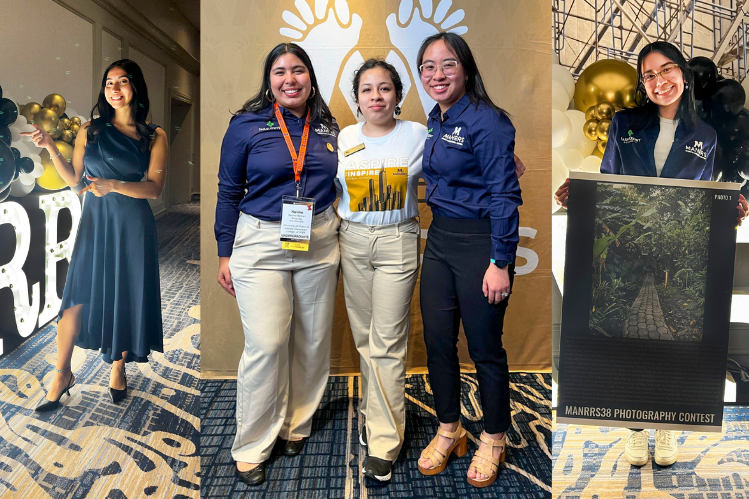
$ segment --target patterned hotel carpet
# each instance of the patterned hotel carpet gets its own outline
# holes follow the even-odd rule
[[[706,433],[678,432],[679,454],[677,462],[670,467],[661,467],[653,463],[654,434],[651,430],[649,447],[651,456],[648,464],[640,468],[630,466],[623,457],[627,429],[556,424],[554,429],[553,480],[553,498],[558,499],[658,499],[662,498],[691,499],[749,499],[749,408],[745,406],[725,407],[723,433]]]
[[[268,498],[312,499],[385,497],[412,498],[489,498],[538,499],[551,497],[550,456],[550,375],[532,374],[511,374],[513,425],[508,434],[510,441],[507,460],[500,470],[500,476],[492,487],[477,489],[468,484],[465,477],[482,427],[475,374],[463,374],[462,421],[469,433],[469,453],[461,459],[452,458],[444,472],[432,477],[421,476],[417,468],[417,457],[437,431],[430,385],[426,375],[412,375],[407,378],[407,417],[405,443],[394,469],[394,477],[389,485],[367,486],[360,472],[365,454],[357,441],[360,422],[357,409],[358,393],[358,377],[332,377],[313,423],[313,433],[300,456],[290,457],[274,454],[271,458],[268,479],[263,485],[251,488],[234,478],[234,464],[230,452],[235,426],[236,381],[216,380],[201,380],[201,462],[203,480],[201,492],[202,499],[235,498],[251,499]]]
[[[153,353],[148,364],[128,364],[127,369],[129,395],[118,405],[111,404],[107,392],[110,366],[104,363],[96,352],[76,349],[72,360],[77,382],[71,390],[71,398],[63,397],[63,407],[51,413],[37,414],[33,409],[42,399],[53,371],[56,348],[54,322],[31,337],[19,348],[0,359],[0,495],[2,499],[72,498],[108,499],[163,498],[199,498],[199,421],[198,417],[199,401],[199,266],[186,261],[199,259],[199,205],[190,204],[179,206],[157,221],[162,294],[162,307],[165,338],[165,354]]]

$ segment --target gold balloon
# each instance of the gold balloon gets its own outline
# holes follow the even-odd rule
[[[597,144],[597,150],[599,151],[603,154],[605,151],[607,143],[607,141],[605,141],[599,140]]]
[[[602,159],[603,157],[603,152],[597,147],[596,147],[591,154]]]
[[[590,140],[597,140],[597,134],[596,132],[599,121],[595,119],[590,119],[584,124],[583,131],[585,136]]]
[[[595,110],[596,115],[597,119],[602,120],[610,120],[614,113],[614,106],[609,102],[605,101],[597,104]]]
[[[611,120],[600,120],[596,129],[596,134],[599,140],[608,141],[608,134],[611,122]]]
[[[59,127],[54,127],[49,133],[51,137],[55,140],[59,139],[62,135],[63,130]]]
[[[585,112],[585,116],[586,120],[597,119],[595,111],[596,111],[596,106],[594,105],[588,108]]]
[[[45,148],[40,154],[42,164],[44,168],[44,172],[36,181],[38,187],[44,191],[55,191],[65,188],[67,185],[63,179],[59,176],[47,150]],[[73,147],[68,143],[61,141],[54,141],[63,158],[69,161],[72,159]]]
[[[73,156],[74,147],[67,143],[63,141],[55,141],[56,147],[57,145],[58,150],[66,160],[71,161]]]
[[[637,70],[624,61],[607,59],[597,61],[589,66],[581,73],[575,86],[574,100],[576,109],[585,112],[589,107],[606,100],[618,108],[633,107],[633,97],[637,82]]]
[[[57,94],[48,94],[43,101],[42,107],[53,109],[56,113],[59,118],[65,113],[66,107],[66,101],[61,95]]]
[[[35,115],[41,108],[40,104],[35,102],[31,102],[26,104],[22,107],[20,112],[26,119],[28,123],[32,123]]]
[[[59,119],[57,115],[54,110],[46,108],[42,108],[34,115],[33,120],[35,124],[46,131],[46,132],[51,133],[57,126]]]
[[[75,133],[76,135],[80,128],[80,124],[71,123],[70,128],[71,131]]]
[[[70,119],[66,118],[60,118],[59,123],[61,124],[57,125],[64,130],[68,130],[70,127],[71,123]]]
[[[73,123],[74,124],[78,125],[80,127],[81,123],[82,125],[80,118],[78,117],[74,117],[70,119],[71,123],[71,127]]]
[[[68,143],[71,143],[74,138],[73,133],[72,131],[68,130],[64,130],[62,133],[62,140]]]

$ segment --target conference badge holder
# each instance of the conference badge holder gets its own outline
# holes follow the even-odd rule
[[[280,233],[280,238],[282,245],[282,249],[298,251],[308,251],[311,237],[312,224],[314,213],[315,200],[312,198],[308,198],[292,196],[282,196],[283,203]]]

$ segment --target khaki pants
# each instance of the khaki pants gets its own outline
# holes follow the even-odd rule
[[[368,226],[343,220],[339,234],[341,261],[346,305],[353,336],[361,360],[362,388],[360,412],[366,418],[368,455],[392,461],[396,459],[404,440],[405,418],[405,368],[407,341],[410,328],[411,302],[418,272],[419,225],[413,218],[403,223],[384,226]]]
[[[330,362],[330,343],[340,255],[337,240],[339,221],[332,207],[314,218],[309,252],[283,250],[279,239],[280,223],[262,221],[243,213],[239,218],[230,268],[244,331],[245,343],[238,370],[237,387],[237,431],[232,450],[235,461],[258,463],[268,459],[277,437],[292,439],[310,436],[312,417],[320,402],[328,379]]]

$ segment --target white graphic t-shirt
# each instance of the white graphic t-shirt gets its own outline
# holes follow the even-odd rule
[[[418,215],[417,184],[422,174],[422,160],[427,131],[425,126],[414,122],[397,120],[394,130],[385,136],[376,138],[366,137],[362,132],[363,123],[348,126],[338,135],[338,170],[335,182],[340,196],[338,212],[340,218],[367,225],[387,225],[401,222]]]

